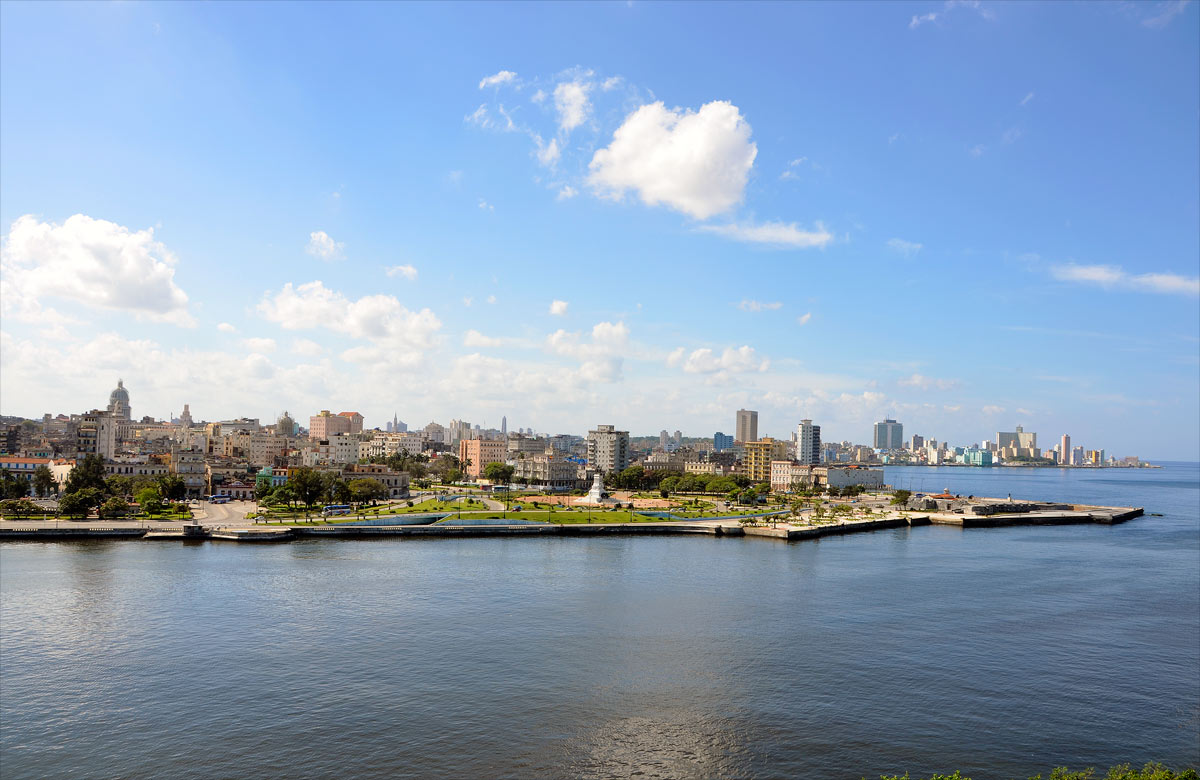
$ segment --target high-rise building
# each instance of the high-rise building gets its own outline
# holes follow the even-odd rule
[[[758,412],[750,410],[741,409],[737,411],[736,415],[735,436],[735,441],[740,442],[758,441]]]
[[[184,403],[183,410],[179,418],[179,425],[184,428],[190,428],[193,424],[193,419],[190,413],[189,404]]]
[[[1067,434],[1062,434],[1061,441],[1059,447],[1059,465],[1072,465],[1071,454],[1071,437]]]
[[[617,431],[613,425],[598,425],[596,429],[589,431],[587,438],[587,464],[589,468],[605,473],[618,472],[629,466],[629,431]]]
[[[665,450],[670,442],[670,438],[669,434],[667,430],[664,429],[660,431],[659,438],[659,447]]]
[[[885,450],[898,450],[903,448],[903,427],[901,423],[886,417],[885,420],[874,425],[874,448]]]
[[[507,420],[506,416],[502,416],[501,429],[501,434],[503,437],[507,437]]]
[[[1035,450],[1037,447],[1037,434],[1034,432],[1024,432],[1022,426],[1018,425],[1015,432],[998,432],[996,436],[996,441],[998,449],[1003,449],[1007,447],[1011,447],[1017,450]]]
[[[473,480],[479,479],[487,465],[494,462],[504,463],[506,456],[506,446],[504,440],[464,439],[459,441],[459,457],[462,462],[462,470],[467,477]]]
[[[818,465],[821,461],[821,447],[820,426],[814,425],[811,420],[807,419],[801,421],[797,428],[796,460],[803,465]]]
[[[714,435],[714,452],[722,452],[733,448],[734,441],[734,437],[718,431]]]
[[[914,434],[911,439],[911,449],[915,452],[920,450],[924,447],[925,441],[923,436],[916,434]]]

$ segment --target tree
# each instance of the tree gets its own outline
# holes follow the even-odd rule
[[[483,476],[494,484],[508,484],[510,481],[515,470],[515,467],[498,462],[487,463],[483,471]]]
[[[161,496],[166,499],[176,501],[181,500],[187,496],[187,486],[183,479],[177,474],[168,473],[159,476],[157,480],[157,486]]]
[[[145,487],[137,494],[136,499],[137,503],[141,506],[142,510],[148,514],[158,513],[162,511],[162,500],[159,491],[153,487]]]
[[[443,454],[430,464],[429,471],[436,477],[442,480],[451,482],[456,481],[461,478],[461,463],[457,457],[449,454]],[[457,471],[459,476],[451,480],[449,472]]]
[[[37,505],[26,499],[7,499],[0,502],[0,514],[7,516],[13,516],[18,517],[32,513],[38,509]]]
[[[49,467],[45,465],[38,466],[33,475],[33,487],[38,496],[46,497],[58,490],[58,485],[53,473]]]
[[[109,495],[120,496],[132,495],[132,481],[131,477],[119,474],[108,477],[105,481],[105,490]]]
[[[106,491],[105,471],[103,459],[100,455],[89,454],[76,464],[69,474],[64,487],[64,493],[74,493],[84,489],[95,489],[102,493]]]
[[[456,468],[453,468],[446,471],[442,480],[447,483],[454,483],[460,481],[463,476],[462,471]]]
[[[911,497],[912,493],[908,490],[896,490],[890,503],[893,505],[905,505]]]
[[[129,509],[127,501],[123,497],[113,496],[105,501],[101,506],[98,515],[101,519],[108,517],[115,517],[127,515]]]
[[[325,489],[321,475],[310,467],[301,467],[290,472],[287,484],[292,486],[296,499],[302,502],[306,508],[310,508],[319,500]]]
[[[99,489],[87,487],[77,490],[71,493],[66,493],[59,501],[59,511],[69,516],[85,516],[95,507],[99,506],[104,498],[103,494]]]
[[[350,481],[348,485],[349,491],[353,500],[358,503],[373,502],[386,498],[388,494],[386,486],[378,480],[373,478],[363,478]]]
[[[19,499],[28,495],[30,483],[26,480],[10,473],[6,468],[0,471],[0,498],[9,499]]]

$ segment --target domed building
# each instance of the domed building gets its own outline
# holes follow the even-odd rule
[[[117,387],[110,393],[109,402],[107,408],[108,413],[114,418],[119,420],[128,421],[131,419],[131,411],[129,393],[124,387],[123,380],[119,379]]]
[[[297,427],[295,422],[286,411],[279,417],[275,427],[276,435],[295,436]]]

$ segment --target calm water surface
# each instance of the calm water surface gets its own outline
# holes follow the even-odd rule
[[[800,543],[694,537],[649,538],[308,541],[275,546],[164,542],[0,543],[0,774],[5,778],[628,777],[856,778],[893,772],[961,769],[979,779],[1023,777],[1057,764],[1098,765],[1155,759],[1178,765],[1200,764],[1200,472],[1195,464],[1173,464],[1160,471],[889,468],[888,481],[914,489],[1135,505],[1164,514],[1120,525],[970,530],[939,527],[897,530]]]

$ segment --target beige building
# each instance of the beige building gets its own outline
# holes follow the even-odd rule
[[[529,454],[515,461],[514,479],[524,479],[531,485],[552,489],[573,489],[578,486],[580,479],[580,466],[551,449],[539,454]]]
[[[342,412],[336,415],[327,410],[322,410],[319,414],[310,417],[309,434],[309,439],[320,440],[328,439],[337,434],[361,433],[363,425],[363,416],[356,412]]]
[[[758,440],[758,411],[741,409],[736,412],[735,430],[735,434],[734,438],[735,442],[749,442]]]
[[[504,463],[506,458],[505,442],[500,440],[465,439],[460,441],[458,450],[463,472],[468,479],[477,480],[481,478],[485,467],[490,463],[497,462]]]
[[[596,429],[589,431],[587,438],[587,463],[589,468],[604,473],[619,472],[629,466],[629,431],[617,431],[613,425],[598,425]]]

